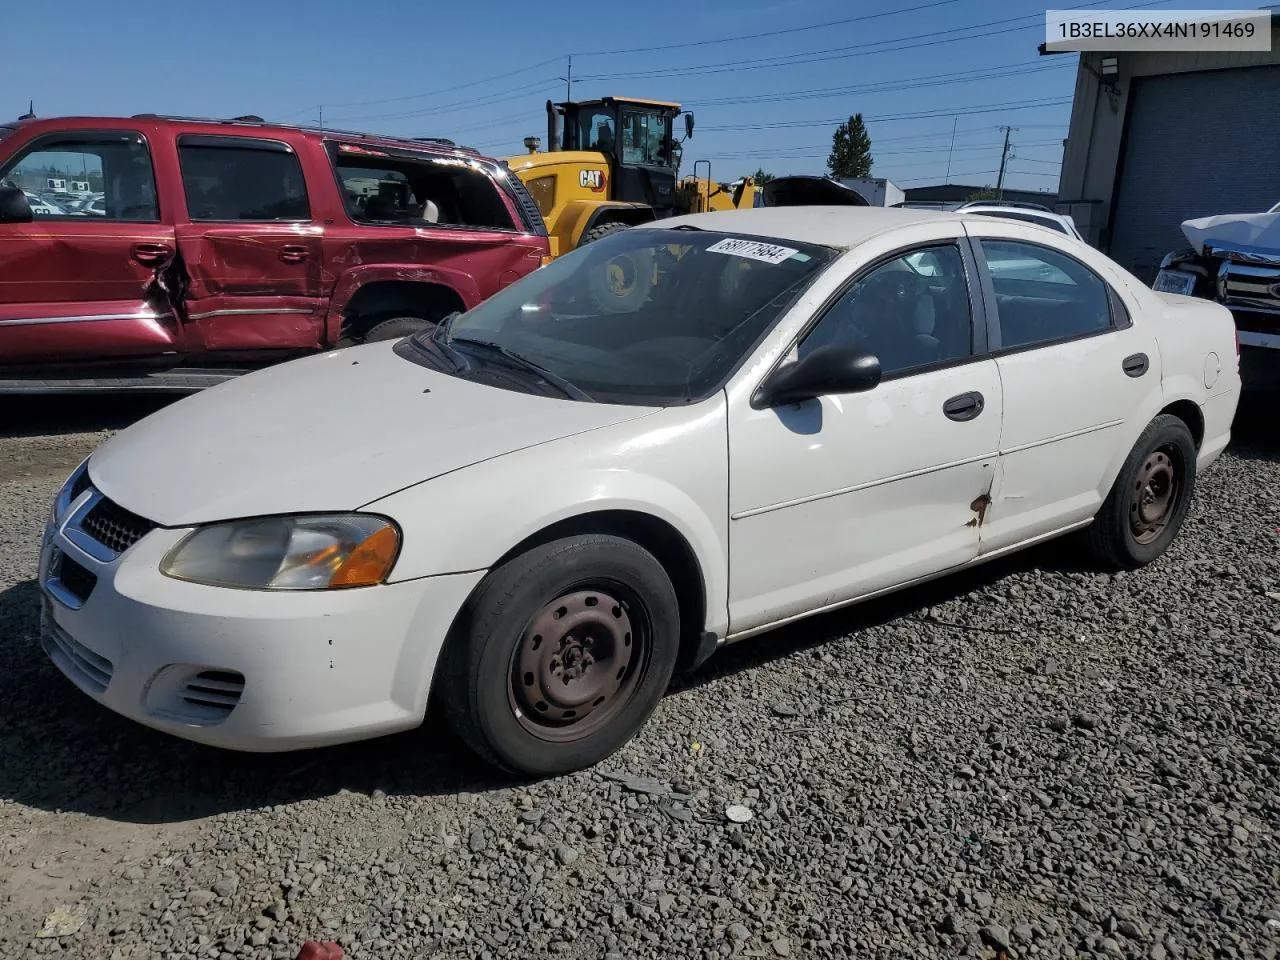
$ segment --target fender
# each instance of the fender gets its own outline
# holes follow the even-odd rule
[[[643,513],[667,523],[685,539],[701,570],[707,611],[706,629],[723,636],[728,624],[727,511],[727,455],[723,443],[707,444],[707,432],[697,426],[706,413],[687,426],[653,425],[652,431],[638,429],[635,421],[505,455],[411,487],[362,507],[403,521],[409,529],[431,530],[428,537],[407,538],[388,582],[440,575],[487,570],[514,547],[555,523],[591,513],[615,510]],[[659,459],[649,456],[654,441],[671,447]],[[723,409],[712,412],[716,423],[704,425],[723,430]],[[641,452],[645,466],[654,465],[653,469],[638,470]]]
[[[568,203],[560,216],[556,232],[567,241],[562,246],[562,252],[576,248],[585,234],[611,214],[628,225],[655,220],[655,215],[652,208],[645,204],[615,201],[575,200]]]
[[[347,269],[338,277],[334,286],[325,320],[325,335],[329,344],[337,342],[346,308],[359,289],[372,283],[388,281],[430,283],[451,288],[462,300],[468,310],[484,299],[474,278],[468,273],[445,266],[404,264],[373,264],[356,266]]]

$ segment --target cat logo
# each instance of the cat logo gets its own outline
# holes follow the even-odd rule
[[[595,169],[585,169],[580,171],[580,187],[591,189],[594,192],[602,192],[605,188],[605,176],[603,170]]]

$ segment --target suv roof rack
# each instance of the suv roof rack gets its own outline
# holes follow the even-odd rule
[[[312,133],[369,139],[395,143],[416,144],[426,143],[443,146],[480,156],[480,152],[471,146],[459,146],[454,140],[442,137],[409,137],[363,131],[358,131],[319,126],[267,121],[260,116],[250,114],[229,118],[198,117],[152,113],[132,114],[133,119],[158,119],[194,123],[260,125],[292,129]]]

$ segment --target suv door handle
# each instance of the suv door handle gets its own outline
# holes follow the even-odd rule
[[[1136,353],[1125,358],[1122,364],[1122,368],[1127,376],[1134,378],[1139,377],[1145,374],[1149,367],[1149,357],[1144,353]]]
[[[280,251],[279,256],[282,261],[289,263],[297,263],[302,262],[308,259],[309,253],[308,248],[302,245],[289,244],[283,246]]]
[[[152,242],[137,242],[131,249],[131,258],[141,265],[152,267],[160,265],[172,257],[173,249],[169,244]]]
[[[945,416],[952,420],[961,422],[973,420],[982,413],[985,406],[985,400],[981,392],[973,391],[955,396],[947,400],[943,405],[943,411]]]

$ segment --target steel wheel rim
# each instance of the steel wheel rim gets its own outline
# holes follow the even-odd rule
[[[1157,539],[1166,528],[1176,509],[1181,493],[1181,487],[1174,459],[1175,453],[1166,446],[1149,453],[1135,476],[1130,502],[1129,517],[1130,532],[1138,544],[1147,545]]]
[[[543,740],[564,743],[585,739],[606,726],[628,705],[648,665],[651,643],[647,616],[637,596],[621,584],[600,582],[569,587],[531,616],[512,654],[507,700],[521,728]]]

